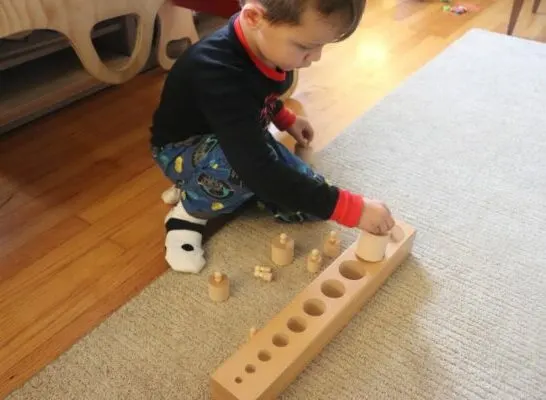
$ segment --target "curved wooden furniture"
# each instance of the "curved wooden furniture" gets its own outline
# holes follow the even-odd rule
[[[225,18],[228,18],[240,10],[240,5],[238,0],[173,0],[175,4],[179,6],[201,12],[218,16]]]
[[[160,41],[161,45],[158,56],[161,67],[168,69],[172,64],[166,53],[166,46],[172,40],[187,36],[193,42],[197,40],[197,34],[193,23],[191,10],[174,6],[170,0],[4,0],[0,0],[0,38],[30,30],[43,29],[54,30],[65,35],[69,40],[86,70],[97,79],[107,83],[116,84],[123,83],[138,74],[145,65],[151,52],[156,18],[159,15],[161,30]],[[116,70],[109,67],[102,62],[91,40],[91,32],[98,22],[129,14],[137,15],[138,25],[134,50],[128,62]]]
[[[163,69],[168,70],[171,68],[175,60],[171,58],[167,55],[167,47],[170,41],[188,38],[192,44],[198,41],[198,35],[193,20],[193,14],[191,10],[184,8],[178,6],[170,0],[166,0],[159,9],[160,33],[158,51],[158,63]]]

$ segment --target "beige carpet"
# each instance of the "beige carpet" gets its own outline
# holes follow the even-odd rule
[[[413,255],[391,278],[380,291],[283,394],[284,399],[546,399],[546,115],[546,45],[474,30],[431,62],[347,130],[323,152],[318,166],[331,180],[343,186],[387,200],[397,215],[419,229]],[[328,222],[283,228],[258,213],[245,215],[217,234],[207,246],[210,265],[200,277],[167,273],[9,398],[14,399],[208,399],[209,374],[246,339],[250,327],[264,324],[313,278],[304,269],[304,256],[332,226]],[[268,284],[255,279],[251,272],[255,264],[268,264],[268,240],[283,229],[294,235],[298,244],[296,264],[281,270],[277,281]],[[207,299],[205,278],[214,268],[227,272],[233,280],[232,297],[225,304],[214,304]],[[344,246],[348,245],[357,233],[344,229]]]

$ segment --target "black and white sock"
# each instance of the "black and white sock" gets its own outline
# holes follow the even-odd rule
[[[207,221],[190,216],[183,207],[180,201],[170,210],[165,219],[166,234],[165,245],[166,248],[165,259],[172,269],[179,272],[198,273],[202,270],[206,263],[202,246],[203,231]]]

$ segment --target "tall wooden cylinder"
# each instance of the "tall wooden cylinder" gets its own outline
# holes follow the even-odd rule
[[[377,262],[383,260],[385,253],[387,245],[390,239],[390,234],[382,235],[375,235],[365,231],[361,231],[358,242],[356,250],[356,256],[361,259],[365,261],[372,262]]]
[[[215,272],[209,276],[208,283],[208,290],[209,296],[211,300],[216,302],[220,302],[224,301],[228,299],[230,294],[230,283],[229,279],[226,275],[219,272]]]

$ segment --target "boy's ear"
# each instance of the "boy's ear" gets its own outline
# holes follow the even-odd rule
[[[265,22],[265,9],[262,5],[257,2],[253,1],[248,1],[243,7],[240,13],[241,18],[245,20],[246,24],[253,29],[257,29],[261,27]]]

